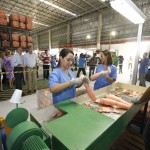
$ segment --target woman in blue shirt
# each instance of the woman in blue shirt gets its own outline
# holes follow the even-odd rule
[[[70,99],[75,97],[76,95],[75,85],[83,84],[82,83],[82,79],[80,78],[76,78],[74,72],[69,68],[72,66],[74,53],[71,50],[67,49],[62,49],[60,52],[59,57],[59,61],[57,67],[50,73],[49,84],[50,92],[52,93],[53,103],[54,104],[55,104],[62,101]]]
[[[112,59],[110,51],[106,50],[104,51],[103,51],[99,54],[101,54],[100,56],[102,64],[99,64],[97,68],[96,69],[96,73],[92,75],[90,79],[93,81],[96,80],[94,84],[94,90],[97,90],[98,89],[109,85],[116,81],[117,75],[117,71],[116,67],[112,64]]]

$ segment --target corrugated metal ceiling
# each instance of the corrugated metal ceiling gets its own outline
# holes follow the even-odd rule
[[[32,32],[35,33],[51,27],[53,27],[57,25],[68,21],[76,18],[77,17],[84,15],[88,13],[96,11],[100,11],[104,9],[109,7],[109,3],[105,3],[100,0],[0,0],[0,9],[4,10],[9,14],[13,13],[25,16],[28,16],[32,18],[34,22],[43,23],[41,24],[49,25],[47,26],[40,25],[36,23],[33,23],[33,28]],[[51,6],[45,3],[45,2],[49,2],[69,11],[75,14],[77,15],[75,16],[69,14]]]

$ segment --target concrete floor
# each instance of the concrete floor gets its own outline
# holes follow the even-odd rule
[[[38,108],[37,105],[38,107],[37,102],[37,95],[36,93],[34,94],[22,97],[21,100],[26,101],[22,104],[19,104],[19,108],[20,107],[26,108],[29,112],[31,112],[37,109]],[[16,105],[13,103],[9,102],[9,100],[5,101],[0,102],[0,117],[3,116],[1,117],[6,117],[6,116],[12,109],[16,108]],[[128,69],[124,70],[123,69],[123,74],[118,74],[117,81],[115,82],[120,82],[130,84],[132,83],[132,79],[130,75],[130,70],[126,70]],[[39,75],[40,73],[40,78],[42,78],[42,71],[40,68]],[[150,82],[145,83],[147,84],[148,87],[150,84]],[[94,82],[91,82],[91,86],[93,86]],[[87,76],[88,74],[88,69],[87,71]],[[138,81],[137,84],[138,86]],[[80,87],[83,88],[85,87]]]

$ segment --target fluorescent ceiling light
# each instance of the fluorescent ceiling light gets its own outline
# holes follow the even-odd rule
[[[111,3],[111,7],[117,11],[129,20],[135,24],[137,24],[144,23],[144,22],[146,18],[146,17],[139,9],[131,0],[113,0],[109,3]]]
[[[115,36],[116,36],[116,32],[114,31],[113,30],[110,34],[110,35]]]
[[[88,34],[86,37],[86,39],[91,39],[91,36]]]
[[[65,9],[54,4],[45,0],[38,0],[46,4],[58,9],[65,12],[74,16],[75,16],[77,15]]]
[[[41,23],[34,21],[32,21],[33,23],[38,24],[40,25],[49,27],[50,26],[42,23]]]

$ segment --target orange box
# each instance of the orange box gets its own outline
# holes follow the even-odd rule
[[[2,41],[2,47],[10,47],[10,42],[5,40],[6,41]]]
[[[19,16],[16,14],[11,14],[9,18],[10,18],[11,21],[19,21]]]
[[[17,21],[11,21],[11,27],[15,27],[18,28],[19,26],[19,22]]]
[[[5,33],[1,33],[0,36],[1,34],[1,39],[4,40],[9,40],[9,34]]]
[[[7,20],[4,18],[0,18],[0,25],[8,26],[7,25]]]
[[[31,43],[32,41],[32,37],[31,36],[27,36],[27,42]]]
[[[17,41],[12,41],[12,47],[19,47],[19,42]]]
[[[25,23],[21,22],[19,24],[20,28],[25,29],[26,27]]]
[[[26,23],[28,24],[32,24],[32,18],[28,17],[26,17]]]
[[[19,34],[12,34],[12,40],[15,41],[19,41]]]
[[[6,18],[6,12],[2,10],[0,10],[0,18]]]
[[[21,22],[25,22],[26,20],[25,16],[19,16],[19,21]]]
[[[20,35],[20,40],[21,42],[25,42],[26,40],[26,36],[24,35]]]
[[[20,42],[20,46],[23,48],[26,48],[27,45],[26,42]]]
[[[27,30],[32,30],[32,24],[28,24],[27,22],[26,27]]]

